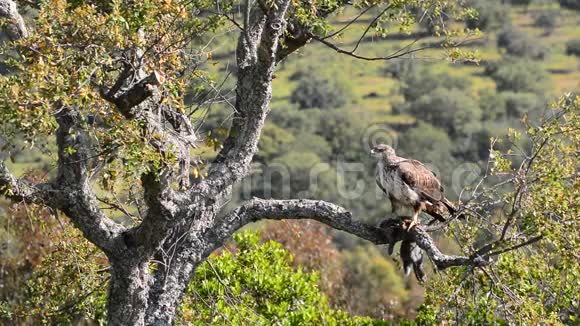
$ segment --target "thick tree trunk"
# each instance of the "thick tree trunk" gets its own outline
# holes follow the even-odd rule
[[[197,267],[217,248],[223,244],[224,238],[215,236],[213,229],[217,211],[222,206],[214,203],[214,205],[198,211],[193,220],[180,225],[174,228],[172,236],[166,241],[163,250],[164,256],[157,259],[162,263],[159,263],[152,278],[148,301],[148,307],[145,321],[147,325],[172,325],[177,314],[179,305],[184,294]]]
[[[144,261],[139,262],[129,259],[126,261],[114,260],[110,260],[111,266],[110,274],[111,276],[107,306],[108,316],[108,325],[144,325],[146,311],[148,302],[147,301],[149,289],[150,277],[148,262]]]
[[[175,258],[175,262],[171,264],[169,270],[161,268],[156,272],[154,281],[149,294],[149,305],[145,317],[146,325],[172,325],[175,320],[181,300],[189,284],[189,276],[193,274],[198,265],[204,261],[209,254],[206,254],[202,248],[189,248],[191,249],[181,251],[179,255]]]

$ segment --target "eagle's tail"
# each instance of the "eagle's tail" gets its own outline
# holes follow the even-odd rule
[[[446,198],[441,199],[441,203],[443,203],[449,212],[450,215],[455,215],[459,210],[455,205]],[[457,218],[465,218],[465,216],[462,212]]]
[[[430,224],[437,220],[444,223],[447,219],[442,215],[447,215],[448,212],[449,216],[454,216],[459,210],[453,203],[446,198],[442,198],[441,200],[435,200],[430,196],[424,193],[422,197],[432,204],[426,206],[425,212],[435,218]],[[465,214],[461,213],[457,218],[465,218]]]

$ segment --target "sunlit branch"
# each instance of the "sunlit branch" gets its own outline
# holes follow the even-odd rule
[[[418,48],[407,50],[402,52],[398,51],[388,56],[380,57],[373,57],[365,56],[357,54],[352,51],[345,50],[339,47],[323,38],[310,34],[310,37],[315,40],[332,49],[341,54],[347,55],[355,58],[367,61],[385,61],[394,59],[398,58],[417,52],[425,50],[431,48],[435,47],[432,45],[423,46]]]
[[[315,200],[264,200],[256,198],[237,208],[221,219],[216,226],[215,231],[221,238],[226,238],[243,226],[250,223],[265,219],[281,220],[286,219],[312,219],[327,225],[335,229],[346,232],[376,244],[385,244],[394,245],[397,241],[408,240],[415,242],[422,249],[423,249],[439,269],[443,269],[453,266],[483,266],[490,264],[483,256],[468,257],[443,254],[437,247],[429,234],[421,227],[415,227],[410,230],[403,228],[402,219],[388,219],[386,223],[382,223],[380,228],[360,221],[354,220],[352,214],[344,208],[328,202]]]

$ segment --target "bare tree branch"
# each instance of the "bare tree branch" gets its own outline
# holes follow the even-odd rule
[[[364,32],[359,38],[354,47],[351,51],[353,53],[357,50],[360,44],[372,26],[391,8],[391,4],[388,4],[374,19],[370,22]]]
[[[239,39],[237,50],[238,80],[236,91],[236,110],[228,136],[222,149],[208,171],[208,177],[195,188],[193,192],[202,192],[207,196],[211,196],[221,192],[248,174],[253,156],[256,152],[259,139],[269,108],[269,103],[272,96],[272,89],[271,80],[277,61],[276,52],[278,48],[280,38],[286,28],[286,23],[284,16],[288,8],[290,0],[281,0],[269,9],[264,5],[255,7],[251,10],[248,27]]]
[[[341,230],[376,244],[388,244],[392,245],[396,242],[403,240],[415,241],[419,247],[425,251],[439,269],[443,269],[453,266],[483,266],[489,263],[480,256],[472,257],[449,255],[443,254],[436,246],[430,235],[420,227],[415,227],[408,231],[403,226],[401,219],[390,219],[381,224],[381,228],[354,220],[351,213],[342,207],[324,201],[312,200],[269,200],[255,199],[237,208],[221,219],[214,231],[221,237],[228,237],[244,225],[264,219],[280,220],[285,219],[312,219],[328,225],[335,229]]]
[[[21,202],[41,204],[50,204],[51,197],[51,192],[54,191],[52,183],[46,183],[35,185],[31,185],[13,176],[3,161],[0,161],[0,193],[14,202]]]
[[[96,198],[89,183],[89,177],[88,168],[90,152],[89,139],[82,125],[82,118],[79,112],[72,108],[64,107],[55,115],[59,127],[56,134],[59,161],[57,181],[55,186],[58,190],[58,195],[55,199],[57,208],[63,211],[83,233],[85,237],[109,254],[123,249],[126,245],[119,245],[118,241],[125,228],[107,217],[99,207]]]
[[[385,61],[394,59],[402,57],[406,55],[410,54],[434,47],[433,45],[429,45],[403,51],[399,50],[392,54],[387,56],[381,57],[372,57],[360,55],[355,53],[354,50],[352,51],[345,50],[328,41],[324,38],[321,38],[310,33],[311,38],[317,41],[341,54],[347,55],[353,57],[357,59],[368,61]]]

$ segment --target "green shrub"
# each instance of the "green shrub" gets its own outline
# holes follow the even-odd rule
[[[433,73],[432,70],[427,67],[422,67],[417,69],[413,69],[407,74],[402,77],[403,84],[402,89],[403,94],[407,102],[411,102],[415,101],[421,97],[437,88],[454,89],[465,90],[469,88],[471,84],[471,80],[442,73]]]
[[[416,60],[402,59],[395,59],[387,61],[384,71],[385,75],[391,77],[401,80],[402,79],[418,69],[420,64]]]
[[[482,120],[487,121],[494,121],[499,120],[505,117],[506,115],[505,99],[500,95],[502,94],[497,92],[488,90],[480,95],[479,103],[482,113]]]
[[[580,0],[559,0],[560,6],[569,9],[576,10],[580,10]]]
[[[569,55],[580,56],[580,39],[575,39],[568,41],[566,44],[566,54]]]
[[[510,4],[515,5],[520,5],[527,6],[533,1],[531,0],[509,0]]]
[[[301,75],[297,86],[292,93],[290,97],[290,102],[296,104],[302,109],[320,108],[325,109],[343,107],[352,101],[352,92],[346,80],[337,75],[330,77],[323,76],[319,74],[308,72]]]
[[[450,89],[438,88],[433,91],[422,96],[416,101],[411,104],[409,108],[409,113],[417,118],[418,120],[427,122],[446,131],[451,137],[455,137],[466,134],[472,126],[481,120],[481,110],[476,102],[472,97],[457,89]]]
[[[537,95],[533,93],[523,93],[505,92],[501,94],[504,99],[506,111],[507,116],[511,118],[520,118],[524,115],[528,115],[540,112],[545,106],[544,101]]]
[[[477,28],[481,30],[489,31],[498,29],[510,22],[509,7],[496,0],[481,0],[475,1],[470,5],[479,12],[478,13],[477,17],[467,19],[466,24],[468,28],[473,29]]]
[[[543,28],[546,32],[547,33],[551,33],[557,25],[557,24],[559,17],[559,13],[556,11],[552,11],[544,10],[539,13],[539,14],[535,16],[534,21],[534,26],[537,27]]]
[[[526,92],[540,94],[544,93],[551,84],[549,74],[539,65],[531,60],[508,58],[501,61],[488,64],[485,71],[495,82],[498,91]]]
[[[279,243],[272,241],[259,244],[259,235],[253,231],[234,234],[236,248],[234,252],[226,250],[199,266],[184,298],[180,310],[179,323],[193,325],[370,325],[372,320],[368,318],[348,316],[344,311],[330,309],[328,300],[320,291],[317,284],[318,274],[305,272],[300,269],[296,270],[291,266],[292,257]]]
[[[528,34],[511,26],[507,26],[498,35],[497,46],[506,50],[507,54],[520,57],[525,57],[533,59],[541,60],[545,58],[547,54],[547,49],[536,39],[531,39]]]

